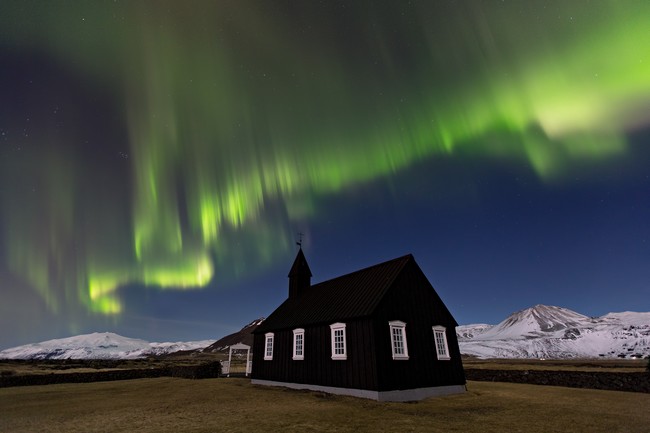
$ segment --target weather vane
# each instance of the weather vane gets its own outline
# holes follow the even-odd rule
[[[299,239],[296,243],[296,246],[297,244],[300,248],[302,245],[302,239],[304,234],[301,232],[298,233]]]

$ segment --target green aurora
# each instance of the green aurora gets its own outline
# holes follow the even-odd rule
[[[67,73],[110,95],[110,113],[92,115],[110,117],[126,155],[124,171],[113,172],[96,163],[96,177],[68,144],[78,139],[85,116],[80,114],[80,125],[42,126],[37,138],[43,142],[38,153],[5,151],[0,161],[2,188],[0,198],[4,265],[16,278],[39,293],[52,311],[62,313],[82,304],[87,312],[117,315],[125,309],[118,289],[133,283],[177,290],[204,287],[246,256],[260,268],[272,263],[276,252],[290,249],[292,229],[329,211],[318,206],[320,198],[388,177],[418,162],[444,155],[453,158],[477,157],[528,166],[545,182],[568,182],[571,171],[627,155],[626,133],[648,121],[644,113],[650,105],[650,2],[606,0],[590,2],[346,2],[192,1],[72,2],[4,1],[0,9],[0,51],[43,57]],[[38,181],[38,190],[30,192],[22,180]]]

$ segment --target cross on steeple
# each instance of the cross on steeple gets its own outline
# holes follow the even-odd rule
[[[299,239],[296,243],[296,245],[298,245],[301,249],[302,244],[302,240],[304,235],[302,232],[298,232]]]

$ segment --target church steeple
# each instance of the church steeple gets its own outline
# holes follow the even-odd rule
[[[289,279],[289,298],[295,298],[299,296],[310,287],[312,274],[309,267],[301,247],[300,246],[298,253],[290,270],[288,275]]]

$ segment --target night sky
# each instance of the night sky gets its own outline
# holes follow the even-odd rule
[[[563,306],[594,317],[612,311],[650,311],[650,4],[647,0],[553,1],[288,1],[153,1],[79,1],[3,0],[0,6],[0,348],[88,332],[108,331],[152,341],[216,339],[271,311],[287,297],[287,274],[297,251],[298,232],[304,233],[303,246],[315,283],[411,252],[459,323],[496,323],[512,312],[540,303]]]

